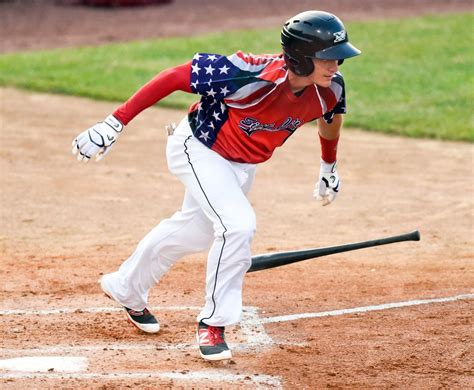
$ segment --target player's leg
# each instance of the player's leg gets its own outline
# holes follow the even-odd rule
[[[233,166],[235,172],[241,177],[234,181],[235,185],[226,184],[224,192],[217,191],[213,195],[207,192],[208,200],[213,209],[207,215],[216,214],[218,220],[214,223],[215,238],[208,255],[206,278],[206,299],[204,307],[198,316],[198,320],[204,320],[208,325],[223,326],[234,324],[240,321],[242,306],[242,284],[246,273],[251,264],[251,244],[256,228],[256,219],[254,211],[243,190],[249,187],[253,179],[253,172],[243,171]],[[203,178],[202,183],[203,188],[209,188]]]
[[[189,133],[189,128],[181,124],[173,136],[173,140],[167,149],[169,169],[182,181],[209,219],[213,220],[214,230],[214,242],[209,252],[206,279],[206,300],[205,305],[198,317],[207,327],[216,330],[240,321],[242,304],[242,285],[245,274],[251,263],[250,245],[256,228],[255,215],[253,209],[245,195],[243,188],[247,191],[256,166],[229,162],[202,144]],[[227,358],[230,354],[212,354],[211,358]]]
[[[182,208],[170,218],[162,221],[141,240],[133,254],[122,264],[118,271],[110,274],[104,275],[101,281],[101,286],[108,295],[125,307],[131,309],[135,312],[141,312],[147,305],[149,289],[154,286],[176,261],[182,257],[189,254],[207,250],[213,242],[213,230],[212,223],[205,215],[198,204],[186,190]],[[134,318],[129,316],[133,323],[143,330],[141,326],[135,323]]]
[[[211,246],[213,239],[213,232],[212,223],[204,214],[197,203],[186,190],[183,202],[182,209],[174,214],[171,218],[163,220],[142,239],[132,255],[120,266],[119,270],[108,277],[114,295],[120,302],[128,307],[138,310],[146,306],[148,298],[148,292],[170,268],[177,260],[186,255],[206,250]]]

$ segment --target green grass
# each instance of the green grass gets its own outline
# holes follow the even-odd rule
[[[473,98],[474,93],[473,64],[473,14],[461,14],[438,17],[428,17],[395,21],[383,21],[348,24],[351,41],[363,51],[363,55],[347,61],[341,68],[346,80],[349,113],[346,117],[346,125],[361,127],[365,129],[409,136],[474,141]],[[178,38],[39,52],[7,54],[0,56],[0,85],[13,86],[40,91],[75,95],[120,102],[124,101],[146,82],[161,70],[188,61],[196,51],[230,54],[238,49],[255,53],[268,53],[279,52],[279,29],[224,32],[189,38]],[[184,108],[197,98],[193,95],[175,93],[159,104],[167,106]]]
[[[347,70],[349,97],[348,105],[351,113],[346,124],[371,130],[402,134],[417,137],[426,137],[457,140],[474,140],[473,120],[474,86],[473,31],[474,19],[472,14],[437,17],[430,17],[407,20],[403,22],[374,22],[363,26],[355,25],[351,39],[361,47],[364,53],[360,58],[351,62]]]

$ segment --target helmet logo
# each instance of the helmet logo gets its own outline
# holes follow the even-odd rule
[[[343,30],[333,33],[334,37],[334,43],[337,43],[345,40],[346,38],[346,34],[345,30]]]

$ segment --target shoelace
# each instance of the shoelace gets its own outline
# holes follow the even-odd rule
[[[148,315],[149,313],[148,309],[146,308],[142,311],[136,311],[132,309],[130,309],[128,310],[130,315],[137,316],[141,316]]]
[[[223,329],[219,327],[208,326],[208,332],[210,340],[214,343],[212,344],[219,344],[224,342],[223,335]]]

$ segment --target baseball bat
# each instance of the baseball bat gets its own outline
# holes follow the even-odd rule
[[[409,233],[393,236],[378,239],[347,244],[321,248],[272,253],[253,256],[251,266],[247,272],[253,272],[285,265],[309,259],[355,250],[383,245],[406,241],[420,241],[420,234],[418,230],[416,230]]]

